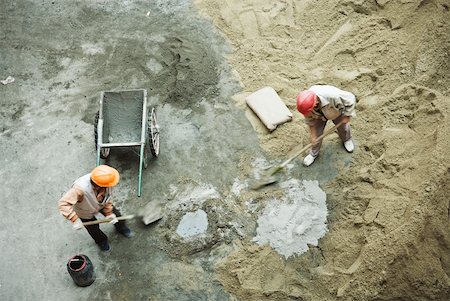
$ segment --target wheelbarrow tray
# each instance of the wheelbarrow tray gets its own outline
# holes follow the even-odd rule
[[[111,148],[120,147],[140,147],[139,156],[140,160],[139,165],[139,175],[138,196],[141,196],[142,184],[142,168],[147,166],[147,160],[149,144],[151,153],[156,157],[159,155],[159,128],[156,123],[156,112],[153,107],[149,116],[147,105],[147,91],[143,89],[137,89],[133,90],[111,91],[102,91],[101,94],[99,111],[95,123],[95,138],[97,154],[97,165],[100,165],[100,158],[106,159]]]
[[[131,146],[139,145],[145,142],[145,129],[147,117],[147,91],[141,90],[109,91],[103,91],[101,95],[99,115],[99,120],[103,120],[103,125],[98,127],[99,133],[99,141],[102,147]]]

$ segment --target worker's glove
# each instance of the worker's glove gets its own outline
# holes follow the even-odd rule
[[[78,218],[73,224],[72,226],[74,230],[78,230],[84,227],[82,221]]]
[[[113,214],[106,216],[106,218],[111,219],[113,219],[108,223],[112,224],[116,224],[118,221],[117,217],[113,212]]]

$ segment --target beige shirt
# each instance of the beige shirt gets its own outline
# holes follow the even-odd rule
[[[355,95],[351,93],[329,85],[314,85],[307,90],[313,91],[318,97],[320,102],[319,106],[314,108],[311,115],[305,118],[306,124],[311,123],[314,119],[333,120],[342,115],[354,117],[356,115],[355,108],[356,103],[356,99]]]
[[[105,216],[111,215],[113,208],[113,204],[111,199],[112,195],[112,188],[106,188],[95,191],[90,179],[91,174],[84,175],[86,176],[81,177],[75,181],[71,189],[65,193],[58,203],[58,207],[61,214],[74,223],[78,218],[91,219],[93,216],[101,210]]]

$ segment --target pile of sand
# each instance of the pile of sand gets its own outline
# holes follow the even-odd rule
[[[449,117],[450,104],[450,4],[443,0],[364,1],[360,0],[277,1],[261,0],[197,0],[196,4],[228,38],[234,49],[229,61],[240,77],[244,91],[251,92],[265,86],[273,86],[294,114],[294,121],[283,125],[272,133],[259,131],[261,145],[273,157],[309,140],[302,117],[295,111],[295,97],[298,91],[319,83],[334,85],[354,93],[358,97],[357,116],[352,122],[354,137],[358,146],[353,156],[353,162],[325,189],[329,195],[328,207],[333,208],[328,219],[329,232],[320,242],[318,247],[311,247],[304,255],[284,260],[270,246],[258,247],[248,240],[238,245],[237,250],[218,265],[218,278],[226,289],[244,300],[375,300],[447,300],[450,293],[450,241],[449,212],[450,122]]]

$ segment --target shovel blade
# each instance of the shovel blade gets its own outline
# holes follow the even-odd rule
[[[282,165],[278,165],[276,166],[270,167],[266,169],[266,170],[260,179],[254,180],[249,184],[249,187],[253,190],[258,190],[261,188],[272,184],[278,182],[278,178],[275,175],[279,172],[283,170],[283,166]]]
[[[145,225],[148,225],[155,222],[159,220],[163,217],[162,206],[162,204],[157,202],[150,202],[141,210],[140,215],[142,216],[142,220]]]
[[[249,186],[252,190],[258,190],[264,187],[275,183],[279,181],[278,180],[276,177],[272,176],[268,177],[265,177],[261,179],[253,181]]]

